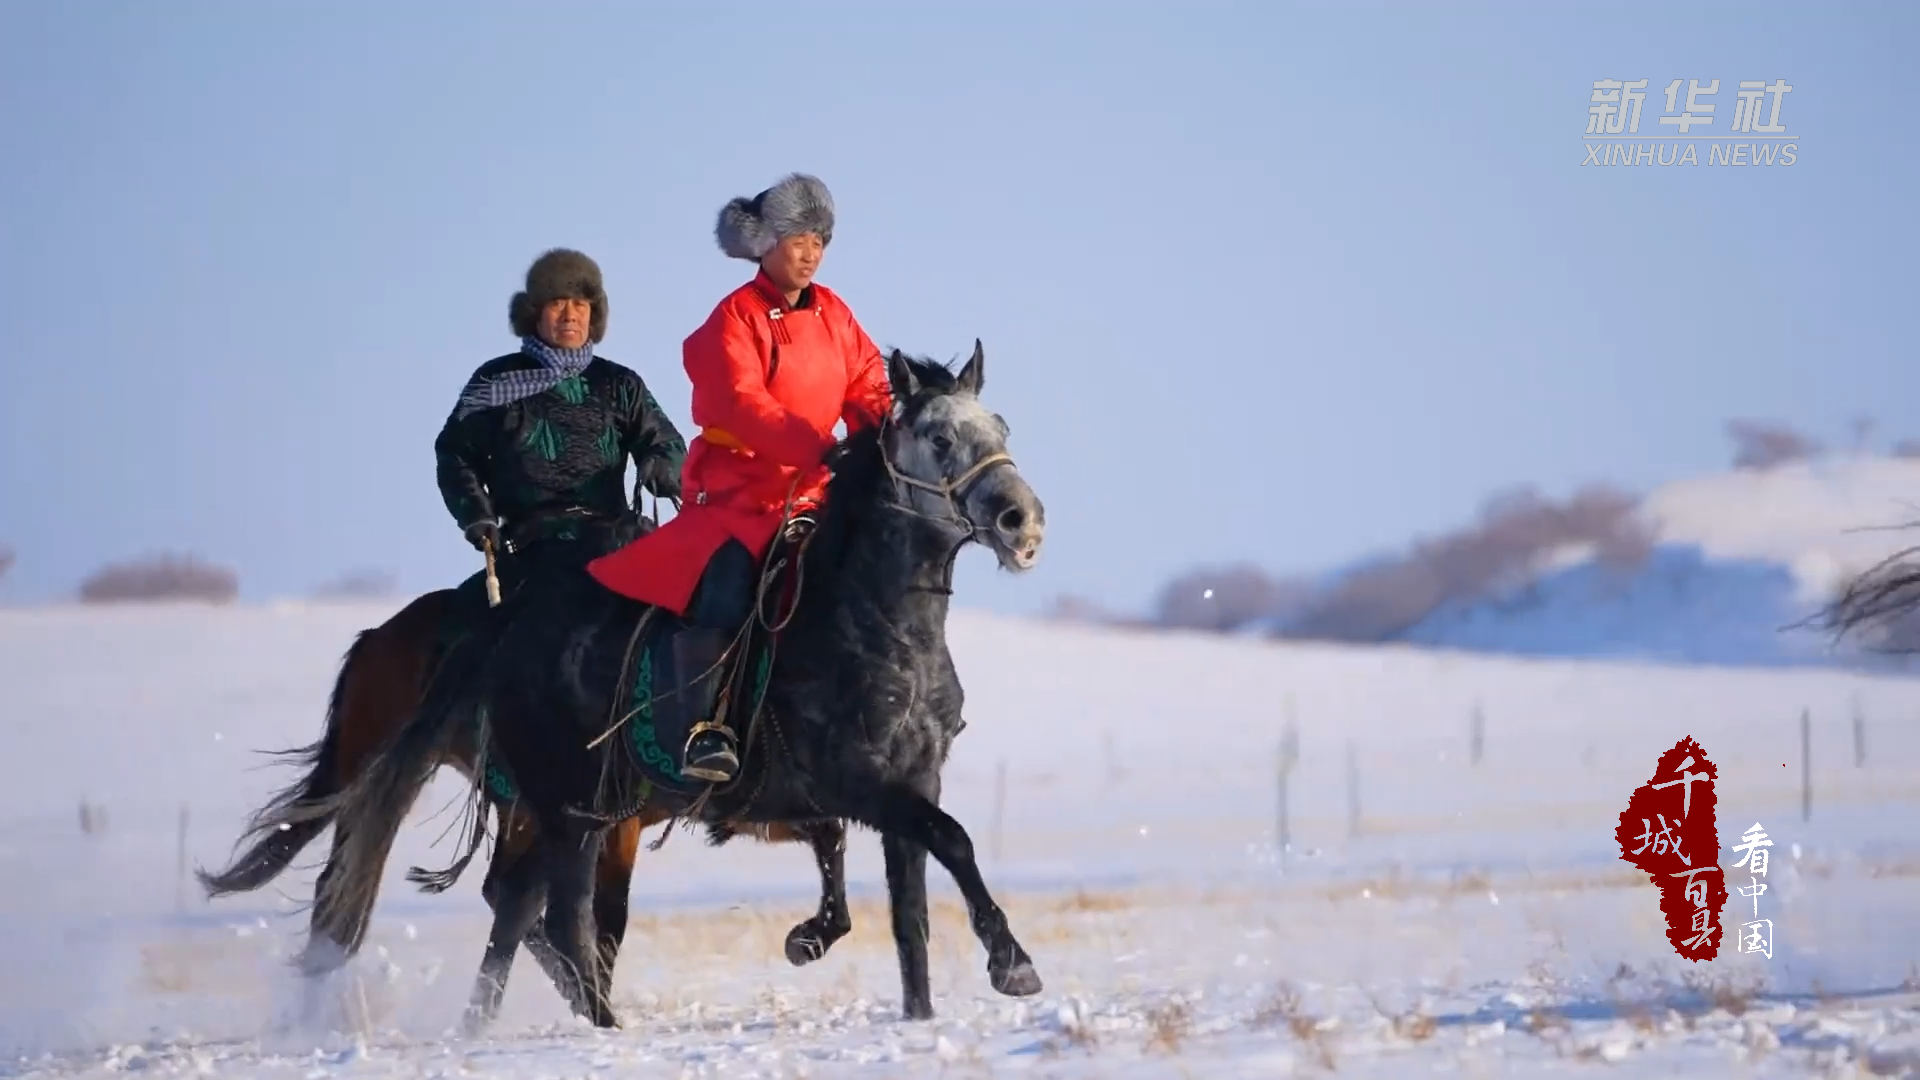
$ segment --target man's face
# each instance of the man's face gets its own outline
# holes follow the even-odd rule
[[[785,237],[762,259],[762,267],[776,286],[789,293],[798,292],[810,284],[824,256],[825,244],[819,234],[803,233]]]
[[[576,349],[586,344],[590,333],[591,307],[587,301],[574,298],[564,298],[551,301],[542,308],[538,329],[539,336],[549,344],[562,349]]]

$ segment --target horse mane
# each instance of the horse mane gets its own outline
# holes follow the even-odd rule
[[[879,497],[886,470],[881,439],[885,423],[854,430],[834,445],[824,460],[832,476],[821,500],[820,518],[811,544],[807,570],[809,589],[821,588],[837,594],[850,538],[869,517]],[[951,393],[957,382],[957,373],[950,367],[932,359],[905,354],[896,350],[892,355],[907,366],[921,389],[906,402],[900,422],[911,423],[914,415],[932,399]]]
[[[879,425],[853,431],[833,447],[825,460],[831,476],[821,501],[820,518],[812,543],[813,550],[832,552],[831,575],[811,574],[822,585],[827,577],[837,577],[849,540],[861,523],[868,518],[879,495],[880,482],[885,469]]]

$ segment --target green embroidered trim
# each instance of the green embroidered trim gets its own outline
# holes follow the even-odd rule
[[[770,644],[759,651],[754,676],[753,700],[756,711],[764,701],[770,675],[772,648]]]
[[[497,765],[489,763],[485,771],[485,781],[487,789],[496,799],[505,802],[517,801],[517,790],[503,769]]]
[[[617,430],[612,425],[608,425],[603,431],[596,441],[596,446],[604,461],[609,464],[619,461],[622,451]]]
[[[485,765],[483,780],[484,787],[496,800],[504,802],[516,801],[518,797],[517,789],[507,772],[497,761],[488,760]],[[475,727],[483,733],[490,726],[487,707],[483,703],[476,711]]]
[[[563,443],[562,438],[545,417],[534,420],[522,443],[523,447],[532,450],[548,462],[558,459]]]
[[[584,377],[576,375],[562,380],[554,386],[553,391],[570,405],[580,405],[586,400],[588,389],[587,383]]]
[[[672,779],[681,779],[681,774],[673,755],[668,754],[659,744],[653,720],[652,695],[653,668],[650,648],[642,651],[635,671],[634,686],[630,701],[637,714],[630,726],[630,743],[641,760]]]

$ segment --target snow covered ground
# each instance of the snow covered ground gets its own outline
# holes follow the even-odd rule
[[[396,1076],[1031,1077],[1536,1075],[1697,1076],[1898,1075],[1920,1067],[1920,682],[1826,670],[1710,669],[1497,658],[1404,649],[1290,647],[1196,635],[1156,636],[957,614],[951,626],[971,721],[948,771],[946,804],[973,833],[987,874],[1047,984],[1024,1002],[994,996],[946,875],[932,867],[935,1022],[903,1023],[875,838],[856,832],[849,857],[856,930],[819,963],[795,970],[780,957],[780,935],[812,910],[817,879],[804,850],[739,843],[715,851],[687,833],[640,857],[632,924],[614,984],[626,1030],[602,1035],[570,1022],[549,983],[523,958],[496,1031],[475,1042],[452,1037],[485,937],[477,871],[446,896],[424,897],[399,878],[407,865],[448,858],[454,779],[438,781],[400,841],[368,948],[341,993],[359,1019],[328,1033],[275,1028],[298,992],[284,960],[300,944],[317,847],[279,893],[205,903],[179,875],[179,863],[222,861],[245,813],[287,774],[256,752],[311,740],[341,651],[392,605],[0,610],[0,1076],[162,1075],[320,1079]],[[1776,925],[1773,959],[1732,952],[1697,966],[1678,959],[1665,940],[1655,892],[1613,847],[1616,818],[1659,754],[1689,734],[1720,764],[1719,822],[1723,846],[1757,820],[1778,845],[1760,915]],[[1288,796],[1291,851],[1276,851],[1277,746],[1291,716],[1301,751]],[[1800,717],[1811,717],[1812,816],[1802,821]],[[105,809],[106,831],[80,831],[81,800]],[[1752,901],[1734,895],[1722,921],[1735,928]],[[1474,713],[1482,717],[1483,753],[1473,761]]]

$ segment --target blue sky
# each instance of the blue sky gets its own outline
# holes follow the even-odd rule
[[[63,596],[101,562],[162,549],[190,550],[239,568],[247,595],[298,594],[353,567],[383,567],[416,591],[458,581],[475,563],[434,490],[432,440],[471,368],[512,347],[505,307],[529,260],[548,245],[580,246],[601,261],[612,298],[606,355],[639,370],[682,426],[689,422],[678,343],[751,268],[720,256],[710,235],[718,206],[799,168],[833,188],[841,221],[823,273],[882,344],[953,358],[985,339],[989,399],[1013,424],[1015,454],[1049,507],[1049,551],[1026,579],[996,573],[984,552],[962,559],[960,603],[1025,612],[1066,591],[1137,609],[1168,576],[1199,563],[1247,559],[1280,571],[1324,568],[1464,521],[1490,491],[1528,482],[1556,495],[1593,479],[1642,489],[1728,462],[1727,417],[1778,417],[1835,440],[1864,412],[1889,436],[1920,436],[1920,381],[1906,328],[1916,289],[1916,8],[1907,4],[1354,5],[1057,3],[944,5],[164,3],[14,1],[0,7],[0,537],[21,555],[2,595],[17,600]],[[1587,99],[1600,78],[1650,79],[1641,132],[1654,133],[1671,79],[1720,80],[1721,135],[1740,79],[1789,82],[1782,120],[1800,138],[1793,168],[1582,168]]]

